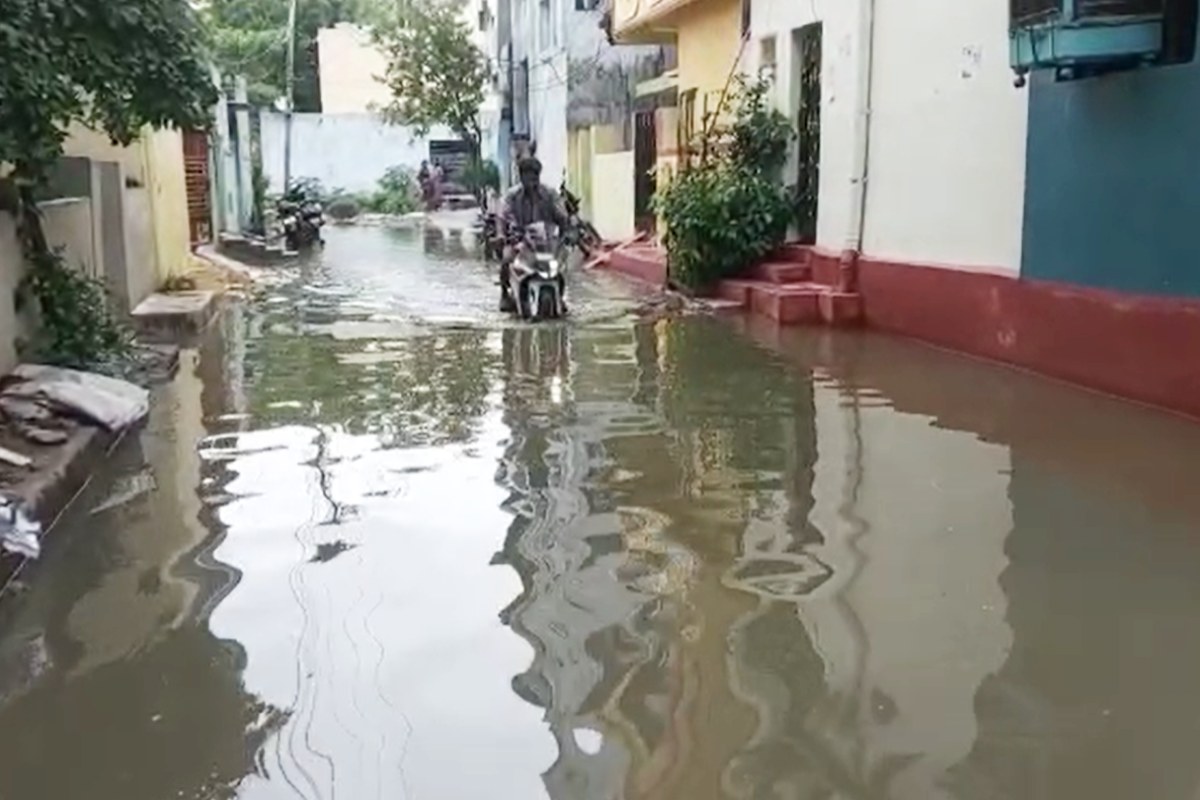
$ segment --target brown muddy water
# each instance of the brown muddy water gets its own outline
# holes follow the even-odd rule
[[[681,800],[734,799],[1195,800],[1200,796],[1200,608],[1200,426],[879,335],[774,332],[734,320],[692,317],[650,322],[622,313],[636,302],[622,284],[578,275],[571,324],[519,327],[498,316],[489,272],[467,259],[453,235],[335,229],[320,260],[275,274],[258,299],[231,305],[206,343],[186,354],[179,378],[159,392],[152,419],[60,527],[22,595],[5,598],[0,616],[0,797],[6,800],[167,800],[174,798]]]

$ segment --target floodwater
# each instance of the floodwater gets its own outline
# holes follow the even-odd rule
[[[1197,800],[1200,789],[1200,426],[899,340],[854,333],[775,332],[736,320],[691,316],[653,322],[624,313],[637,302],[624,285],[577,275],[572,323],[521,327],[497,315],[491,277],[451,234],[335,229],[318,261],[274,274],[257,299],[231,305],[208,341],[186,353],[179,378],[158,392],[152,419],[56,530],[25,591],[0,607],[0,799],[163,800],[178,798],[679,800],[732,799]]]

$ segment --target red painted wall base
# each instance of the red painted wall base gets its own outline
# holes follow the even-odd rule
[[[856,288],[861,295],[865,325],[924,341],[934,345],[1020,367],[1120,397],[1153,405],[1200,419],[1200,299],[1141,296],[970,271],[893,262],[862,256],[850,260],[842,253],[794,247],[795,258],[811,265],[813,281],[833,286],[843,284]],[[613,260],[613,268],[643,280],[659,284],[666,279],[661,251],[639,248]]]
[[[859,260],[857,277],[867,325],[977,356],[993,359],[1129,399],[1151,404],[1200,418],[1200,300],[1139,296],[972,272],[889,262],[864,257]]]

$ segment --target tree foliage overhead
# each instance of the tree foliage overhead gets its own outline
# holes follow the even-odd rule
[[[146,126],[208,129],[217,96],[192,8],[186,0],[4,0],[0,20],[0,165],[13,176],[19,236],[28,269],[21,283],[21,294],[34,300],[41,325],[38,360],[84,367],[120,353],[127,337],[106,304],[104,286],[94,279],[69,267],[47,244],[34,194],[49,168],[61,154],[70,124],[77,121],[108,134],[116,143],[129,144]]]
[[[419,133],[423,134],[436,125],[446,125],[470,144],[473,153],[477,153],[481,137],[478,115],[490,73],[485,55],[471,40],[470,27],[461,15],[461,5],[453,0],[425,0],[424,2],[404,3],[398,10],[396,19],[377,29],[377,40],[384,50],[388,64],[385,80],[393,96],[392,102],[382,111],[390,122],[412,126]]]
[[[129,143],[145,125],[206,128],[216,98],[194,14],[187,0],[4,0],[0,21],[0,151],[0,162],[14,165],[20,173],[34,179],[59,156],[69,123],[78,120],[109,134],[116,142]]]
[[[271,104],[285,95],[287,78],[287,26],[289,10],[289,0],[209,0],[204,9],[203,16],[217,65],[225,74],[245,76],[250,100],[259,104]],[[297,110],[311,112],[320,110],[320,95],[317,35],[320,29],[342,22],[350,22],[372,26],[380,19],[383,0],[300,0],[297,4],[294,103]]]

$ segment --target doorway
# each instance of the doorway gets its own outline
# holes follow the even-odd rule
[[[822,36],[822,23],[818,22],[796,29],[793,33],[793,68],[798,92],[797,105],[797,178],[795,192],[797,237],[800,243],[812,244],[816,243],[819,195],[820,139],[821,130]]]
[[[655,228],[655,218],[652,201],[656,188],[656,178],[654,172],[657,156],[657,146],[654,109],[634,112],[634,165],[635,173],[634,196],[634,212],[635,228],[642,232],[653,232]]]

